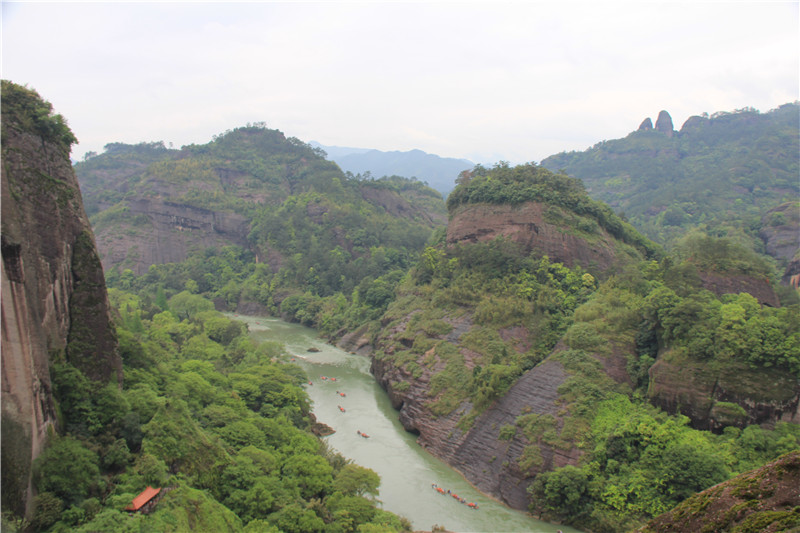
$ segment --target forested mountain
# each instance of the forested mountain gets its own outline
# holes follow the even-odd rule
[[[383,151],[372,149],[358,149],[326,146],[312,143],[326,152],[328,159],[335,162],[342,170],[356,175],[368,173],[373,176],[389,176],[394,175],[417,179],[426,183],[446,197],[455,186],[455,181],[460,172],[472,168],[475,164],[466,159],[446,158],[433,154],[429,154],[418,149],[407,151]]]
[[[96,387],[73,364],[54,365],[51,372],[61,431],[34,466],[38,494],[35,529],[59,531],[203,529],[237,531],[401,531],[410,524],[376,508],[377,477],[320,445],[301,374],[278,345],[253,345],[240,324],[217,313],[215,309],[274,315],[315,327],[327,339],[372,358],[372,373],[389,394],[403,424],[430,451],[458,469],[477,487],[514,507],[593,532],[632,530],[700,491],[800,447],[800,300],[795,290],[776,290],[776,263],[758,254],[752,243],[761,229],[764,249],[788,261],[792,245],[787,243],[798,192],[789,175],[797,166],[796,104],[764,115],[749,111],[690,120],[676,133],[667,114],[627,138],[598,145],[590,154],[601,163],[598,180],[617,188],[611,206],[598,199],[600,182],[532,164],[463,170],[445,205],[438,193],[414,179],[346,174],[315,148],[258,123],[224,133],[206,144],[167,150],[163,143],[115,144],[75,166],[105,268],[124,373],[123,390]],[[154,515],[129,518],[120,510],[147,484],[168,488]],[[585,153],[554,157],[589,172]],[[691,140],[707,130],[716,136],[704,152]],[[690,182],[712,193],[684,197],[681,187]],[[785,140],[780,149],[755,150],[774,138]],[[761,133],[744,135],[743,116]],[[686,216],[667,217],[673,200]],[[652,192],[670,182],[669,195]]]
[[[356,465],[328,448],[317,436],[323,429],[311,413],[302,369],[291,363],[282,346],[272,343],[254,344],[242,323],[233,322],[214,310],[213,302],[186,290],[172,291],[168,283],[152,285],[138,295],[113,288],[107,294],[99,259],[68,154],[75,138],[62,117],[33,90],[2,81],[3,201],[2,231],[3,342],[2,531],[57,532],[223,531],[234,532],[410,531],[408,521],[378,508],[377,496],[380,480],[374,471]],[[138,494],[157,495],[157,508],[134,514]],[[110,193],[104,201],[148,185],[133,179]],[[154,160],[168,161],[175,155],[151,144],[142,148]],[[162,194],[177,194],[178,187],[162,186]],[[140,166],[134,158],[127,158],[125,168]],[[187,278],[188,288],[196,291],[199,283]],[[113,169],[104,176],[113,181]]]
[[[649,118],[637,129],[624,138],[601,142],[583,152],[566,152],[548,157],[541,162],[544,167],[565,172],[582,180],[592,197],[608,204],[619,213],[623,213],[632,224],[655,241],[666,244],[695,227],[715,236],[726,236],[750,243],[760,251],[764,249],[758,235],[763,216],[771,209],[786,201],[796,201],[800,195],[800,167],[798,161],[800,150],[800,103],[790,103],[763,114],[751,108],[690,117],[677,132],[667,111],[662,111],[654,128]]]
[[[775,274],[772,265],[732,240],[690,235],[667,255],[601,203],[589,198],[578,180],[531,164],[512,168],[502,164],[465,173],[448,200],[450,219],[446,235],[426,250],[389,307],[372,342],[374,372],[400,411],[400,420],[428,450],[455,466],[476,486],[515,507],[593,531],[624,531],[672,507],[687,496],[799,446],[800,318],[797,305],[775,309],[758,303],[778,304],[765,277]]]
[[[170,151],[159,142],[136,145],[109,144],[105,152],[75,166],[90,212],[103,262],[112,285],[131,288],[134,275],[145,275],[140,284],[159,283],[168,291],[181,291],[188,286],[216,301],[221,308],[243,308],[285,316],[319,326],[316,316],[324,304],[328,318],[324,330],[329,333],[379,315],[392,296],[394,287],[427,241],[432,229],[444,224],[444,203],[436,192],[419,182],[394,176],[377,180],[351,178],[309,145],[258,124],[230,131],[207,143]],[[348,316],[341,308],[349,301],[358,302],[354,316]]]

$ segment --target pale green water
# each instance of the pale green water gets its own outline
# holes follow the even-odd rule
[[[270,318],[228,315],[246,323],[255,339],[277,341],[285,344],[287,350],[304,369],[313,385],[306,386],[317,419],[337,431],[324,439],[343,456],[377,472],[382,479],[379,498],[385,509],[408,518],[416,529],[431,530],[435,524],[457,532],[535,532],[554,533],[560,529],[565,533],[576,533],[576,529],[541,522],[491,499],[477,491],[456,471],[421,448],[415,441],[415,436],[405,431],[397,419],[397,412],[392,408],[387,395],[379,386],[369,371],[370,362],[366,357],[349,354],[318,339],[313,329]],[[449,496],[441,495],[431,488],[432,483],[456,493],[467,501],[477,503],[480,508],[473,510]],[[369,438],[358,436],[358,431],[368,434]],[[307,352],[312,346],[320,352]]]

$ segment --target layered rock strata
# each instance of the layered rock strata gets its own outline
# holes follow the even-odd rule
[[[593,273],[605,272],[620,262],[620,250],[625,250],[625,261],[638,254],[633,249],[616,240],[596,224],[587,231],[566,226],[557,222],[564,218],[563,211],[555,207],[536,202],[528,202],[518,206],[503,204],[470,204],[460,208],[452,214],[447,229],[446,241],[449,245],[485,242],[502,237],[520,245],[527,254],[546,255],[554,262],[560,262],[570,267],[580,266]],[[547,219],[557,219],[552,222]]]
[[[243,216],[231,213],[219,212],[154,198],[139,198],[129,202],[127,218],[133,223],[117,226],[107,225],[97,233],[97,237],[103,264],[106,269],[118,264],[123,264],[137,275],[145,274],[151,265],[184,261],[191,251],[199,251],[211,247],[221,247],[232,244],[247,246],[246,237],[249,230],[249,223]]]
[[[719,431],[727,426],[743,427],[755,424],[771,427],[778,421],[798,423],[800,419],[800,381],[783,371],[770,369],[752,369],[743,364],[738,367],[730,365],[720,371],[708,365],[686,360],[675,361],[667,354],[661,354],[658,361],[649,369],[650,387],[648,392],[652,403],[670,413],[680,413],[689,417],[694,427],[705,430]]]

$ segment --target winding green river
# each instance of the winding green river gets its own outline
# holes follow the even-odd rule
[[[366,357],[350,354],[320,340],[313,329],[275,319],[237,315],[228,315],[247,324],[254,339],[282,342],[307,374],[311,383],[305,387],[313,403],[313,411],[319,421],[333,428],[337,432],[324,438],[337,451],[358,464],[373,469],[382,479],[379,498],[385,509],[410,519],[415,529],[431,530],[434,525],[444,526],[447,530],[459,532],[578,532],[571,528],[539,521],[489,498],[475,489],[456,471],[421,448],[415,441],[415,436],[404,430],[387,396],[369,372],[370,361]],[[437,492],[432,483],[457,494],[467,502],[462,504],[454,498]],[[475,503],[479,507],[473,510],[467,503]],[[362,437],[359,432],[367,434],[368,438]]]

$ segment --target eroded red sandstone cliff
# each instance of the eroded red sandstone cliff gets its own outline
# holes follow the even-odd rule
[[[449,245],[490,241],[499,237],[503,237],[520,245],[528,253],[534,252],[538,255],[546,255],[554,262],[560,262],[570,267],[580,266],[595,274],[601,273],[637,254],[632,248],[616,240],[601,228],[595,227],[588,231],[558,223],[559,218],[563,220],[563,211],[559,208],[536,202],[528,202],[518,206],[503,204],[470,204],[461,207],[452,214],[448,224],[446,241]]]
[[[55,359],[68,360],[92,379],[102,381],[121,380],[121,361],[117,352],[117,342],[111,323],[103,273],[67,149],[58,143],[47,142],[39,135],[21,130],[7,120],[4,112],[2,158],[2,454],[3,507],[23,516],[32,501],[31,464],[44,447],[48,428],[56,423],[56,411],[52,395],[49,366]]]

